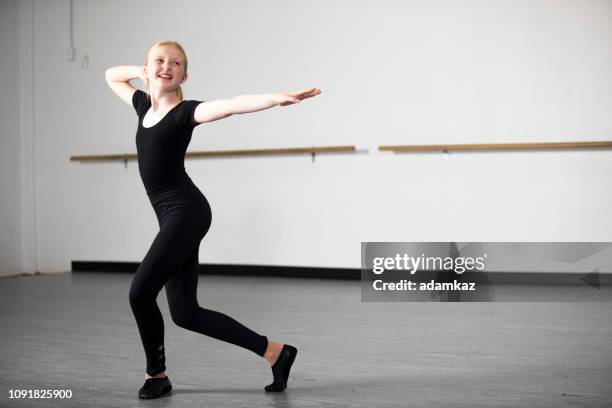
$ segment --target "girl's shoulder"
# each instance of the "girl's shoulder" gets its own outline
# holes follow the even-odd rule
[[[205,102],[200,100],[183,100],[180,105],[176,111],[178,117],[178,121],[185,126],[194,127],[200,124],[195,121],[194,114],[196,109],[199,104]]]
[[[138,115],[139,116],[145,113],[150,106],[150,100],[148,94],[140,90],[136,89],[132,96],[132,104]]]

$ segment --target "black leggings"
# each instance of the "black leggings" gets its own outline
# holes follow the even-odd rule
[[[228,316],[218,312],[199,307],[196,295],[198,279],[198,252],[200,242],[207,232],[211,223],[211,210],[207,200],[194,184],[188,176],[153,190],[148,195],[159,222],[160,229],[151,246],[133,278],[129,294],[130,305],[135,316],[147,359],[146,373],[153,376],[165,370],[164,335],[164,325],[161,313],[156,302],[157,295],[165,285],[171,317],[178,326],[248,349],[261,356],[266,352],[268,342],[267,337],[258,334]]]

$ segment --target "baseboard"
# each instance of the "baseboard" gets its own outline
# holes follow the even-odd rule
[[[206,275],[247,276],[261,276],[299,278],[361,280],[361,269],[341,268],[308,267],[257,265],[223,264],[200,264],[198,268],[199,274]],[[462,275],[457,275],[458,280],[472,281],[484,284],[531,284],[554,285],[568,285],[583,284],[586,273],[548,272],[469,272]],[[81,261],[80,261],[72,261],[72,272],[123,272],[134,273],[139,266],[138,262]],[[438,272],[431,271],[430,273],[410,277],[415,281],[427,281],[433,279],[443,281],[451,278],[446,271]],[[612,274],[603,273],[597,275],[600,286],[612,286]],[[391,276],[387,273],[386,280],[392,280]]]
[[[360,269],[339,268],[306,267],[284,266],[250,265],[228,264],[199,264],[198,273],[204,275],[249,276],[266,276],[283,277],[304,278],[327,279],[360,280]],[[88,272],[135,272],[140,264],[136,262],[80,261],[72,261],[72,271],[77,272],[81,271]]]

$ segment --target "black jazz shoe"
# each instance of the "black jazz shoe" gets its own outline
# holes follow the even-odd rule
[[[145,383],[139,391],[139,399],[152,399],[160,397],[168,393],[172,388],[172,386],[167,376],[163,378],[150,378],[145,381]]]
[[[265,387],[265,391],[270,392],[281,392],[287,387],[287,383],[291,367],[297,354],[297,349],[290,345],[284,345],[275,364],[271,367],[273,374],[273,382]]]

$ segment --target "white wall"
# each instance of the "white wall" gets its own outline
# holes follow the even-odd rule
[[[20,129],[19,113],[20,109],[19,76],[19,6],[18,1],[1,1],[0,6],[0,49],[2,53],[0,60],[0,88],[2,92],[0,103],[0,207],[0,275],[12,275],[22,272],[22,212],[21,208]]]
[[[70,259],[140,261],[158,229],[155,217],[142,187],[135,162],[85,164],[68,161],[69,155],[135,152],[136,113],[113,96],[104,83],[104,70],[112,65],[142,64],[149,46],[162,38],[180,41],[188,51],[190,78],[185,89],[186,99],[214,99],[245,93],[271,92],[318,86],[324,94],[303,104],[244,115],[197,127],[189,150],[280,147],[354,144],[366,154],[319,156],[313,165],[309,157],[241,158],[186,161],[187,171],[211,201],[213,225],[200,248],[200,262],[336,267],[360,267],[360,241],[612,241],[611,151],[528,152],[395,155],[376,151],[380,144],[404,144],[610,140],[612,136],[612,2],[591,0],[555,1],[293,1],[155,1],[109,2],[75,1],[75,42],[77,62],[66,61],[69,33],[69,1],[34,1],[32,13],[33,117],[36,259],[40,271],[69,270]],[[90,66],[81,66],[86,55]]]

